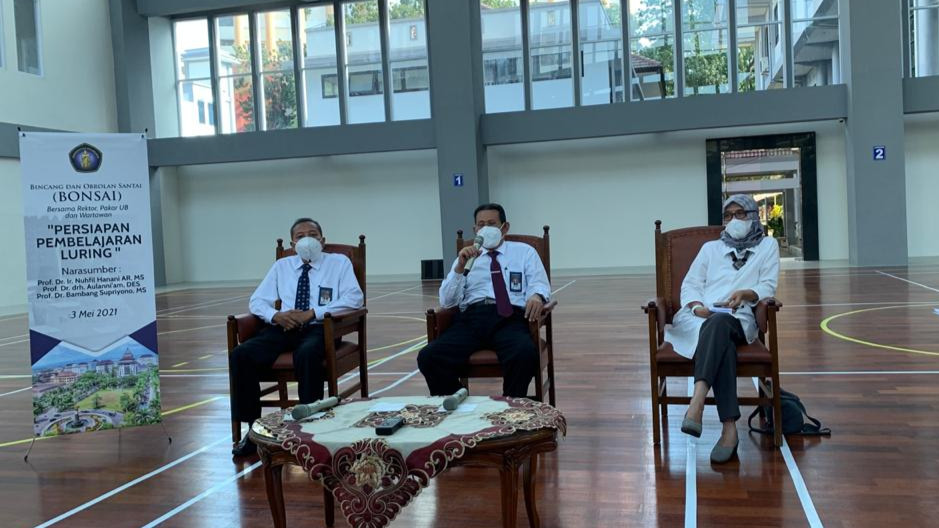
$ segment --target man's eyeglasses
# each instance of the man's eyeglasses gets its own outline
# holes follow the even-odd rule
[[[739,209],[732,212],[723,212],[723,221],[729,221],[734,218],[741,220],[746,220],[749,214],[755,211]]]

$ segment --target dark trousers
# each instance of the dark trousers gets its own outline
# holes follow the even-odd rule
[[[693,357],[695,382],[703,381],[712,388],[717,405],[718,414],[721,421],[735,421],[741,417],[737,396],[737,346],[746,344],[746,337],[740,321],[729,314],[718,313],[710,316],[702,325],[696,350]]]
[[[469,356],[479,349],[490,349],[496,352],[503,371],[503,395],[514,397],[527,397],[528,387],[539,365],[538,352],[529,332],[523,310],[516,308],[512,316],[505,318],[498,315],[495,305],[474,305],[456,316],[452,325],[440,336],[421,350],[417,358],[419,369],[424,376],[431,395],[438,396],[451,395],[462,387],[459,378],[466,372]]]
[[[232,420],[251,422],[261,416],[259,370],[270,367],[281,353],[292,349],[294,370],[298,383],[299,399],[301,403],[309,403],[323,398],[324,369],[323,364],[325,351],[324,340],[324,331],[322,325],[310,325],[297,330],[285,331],[281,326],[268,326],[256,336],[236,347],[232,352],[229,367],[232,380]]]

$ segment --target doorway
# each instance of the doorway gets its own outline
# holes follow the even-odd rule
[[[712,139],[707,142],[708,199],[709,221],[710,225],[721,225],[722,202],[732,194],[747,194],[756,200],[761,222],[769,235],[773,236],[780,243],[780,257],[804,260],[818,260],[817,199],[815,141],[814,133]]]

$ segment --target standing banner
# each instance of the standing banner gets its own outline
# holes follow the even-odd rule
[[[20,141],[27,267],[27,278],[35,435],[45,436],[157,423],[161,421],[149,186],[146,140],[141,134],[85,134],[20,132]]]

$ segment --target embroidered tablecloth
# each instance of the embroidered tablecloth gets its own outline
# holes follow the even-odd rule
[[[358,400],[345,403],[299,422],[293,421],[288,410],[267,414],[252,425],[255,433],[274,439],[296,457],[298,463],[312,479],[321,482],[335,497],[346,520],[355,528],[380,528],[386,526],[429,484],[429,480],[444,471],[450,462],[463,456],[468,448],[475,447],[480,441],[508,436],[517,432],[551,428],[566,432],[566,421],[561,413],[549,405],[524,398],[488,397],[468,397],[457,410],[449,412],[442,409],[443,397],[412,397],[402,396]],[[390,436],[376,436],[374,427],[388,417],[402,416],[407,424]]]

